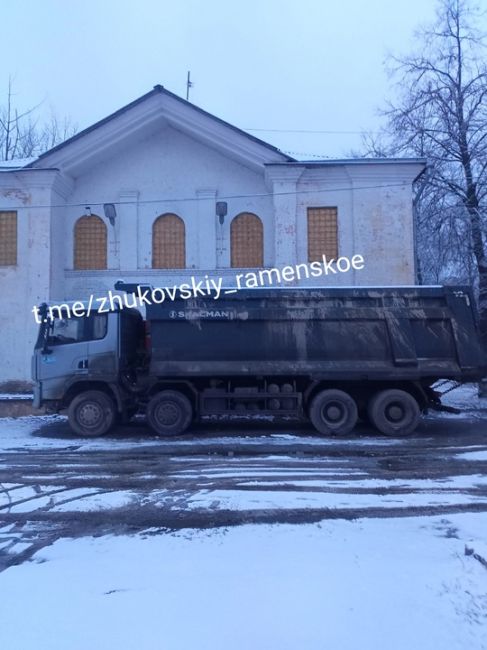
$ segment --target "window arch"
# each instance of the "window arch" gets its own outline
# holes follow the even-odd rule
[[[234,218],[231,223],[231,266],[238,268],[254,268],[263,266],[263,246],[264,242],[263,233],[263,225],[261,220],[257,215],[250,213],[241,213]]]
[[[107,229],[105,224],[101,218],[95,215],[81,217],[76,221],[74,229],[74,270],[94,270],[107,268]]]
[[[168,269],[177,268],[186,268],[185,235],[185,225],[183,220],[175,214],[168,213],[158,217],[153,224],[152,241],[152,267]]]

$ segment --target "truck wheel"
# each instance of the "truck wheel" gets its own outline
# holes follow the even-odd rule
[[[357,407],[353,398],[344,391],[336,389],[329,389],[321,392],[313,398],[309,411],[309,418],[316,429],[321,433],[327,435],[345,435],[351,432],[355,426],[358,418]]]
[[[90,390],[79,394],[71,401],[68,411],[68,420],[71,427],[75,433],[85,437],[90,437],[101,436],[108,432],[115,422],[116,418],[116,410],[114,402],[108,395],[101,391],[95,390]]]
[[[417,401],[411,394],[403,390],[395,389],[382,390],[374,396],[368,406],[368,415],[372,424],[382,433],[386,435],[409,435],[414,431],[419,421],[420,415],[420,409]]]
[[[166,436],[174,436],[180,434],[185,431],[191,422],[193,414],[191,404],[188,398],[183,394],[177,391],[167,390],[158,393],[151,399],[147,407],[146,414],[149,425],[156,433]]]

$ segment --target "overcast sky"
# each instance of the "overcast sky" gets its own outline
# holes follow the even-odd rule
[[[43,101],[42,110],[54,109],[59,116],[69,115],[81,130],[153,88],[158,83],[184,97],[188,69],[194,82],[189,100],[243,129],[264,129],[345,131],[376,130],[379,124],[376,110],[392,92],[384,67],[389,52],[410,52],[413,32],[417,25],[434,18],[435,0],[244,0],[176,0],[172,2],[152,0],[85,0],[76,3],[57,0],[2,2],[2,55],[0,59],[0,99],[4,99],[9,74],[14,77],[18,105],[25,108]],[[303,158],[311,155],[340,156],[361,143],[359,134],[312,134],[253,131],[255,135]]]

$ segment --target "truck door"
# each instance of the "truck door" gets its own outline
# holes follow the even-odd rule
[[[87,373],[88,353],[88,344],[85,338],[86,319],[82,317],[61,317],[53,318],[49,324],[45,344],[38,352],[37,378],[42,381],[59,378],[60,380],[65,381],[75,375],[82,375]]]
[[[96,377],[111,380],[115,378],[118,367],[118,321],[120,317],[120,313],[115,311],[107,313],[95,313],[90,316],[89,338],[88,345],[88,360],[90,377]]]

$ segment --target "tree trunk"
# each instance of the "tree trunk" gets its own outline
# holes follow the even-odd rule
[[[479,319],[479,329],[480,339],[484,352],[487,358],[487,258],[483,241],[482,232],[482,227],[479,210],[471,206],[468,209],[472,226],[473,250],[477,265],[479,284],[479,299],[478,303]],[[487,398],[487,378],[479,383],[479,396]],[[477,201],[475,196],[474,202]]]

